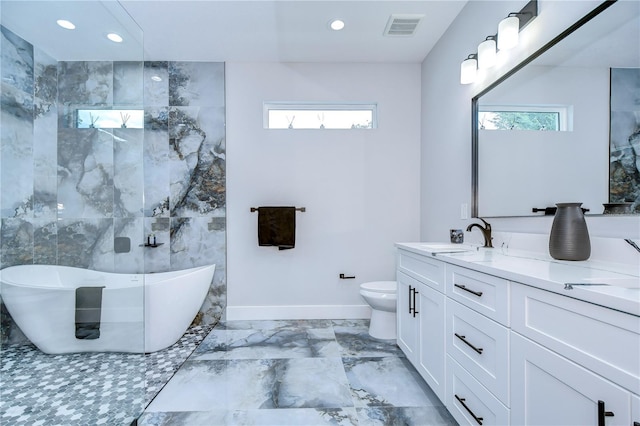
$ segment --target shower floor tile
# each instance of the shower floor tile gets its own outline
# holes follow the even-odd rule
[[[235,321],[218,324],[147,408],[139,420],[139,425],[203,426],[246,425],[364,425],[368,426],[389,425],[456,425],[455,421],[404,356],[393,340],[378,340],[368,336],[368,320],[313,320],[309,321]]]
[[[0,424],[15,426],[27,425],[31,426],[74,425],[129,425],[169,379],[210,330],[212,326],[190,328],[178,342],[167,349],[150,354],[88,353],[49,355],[42,352],[30,344],[15,344],[2,346],[2,364],[0,368]]]

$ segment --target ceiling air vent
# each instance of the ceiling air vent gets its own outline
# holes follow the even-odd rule
[[[415,32],[417,27],[424,15],[418,14],[395,14],[390,16],[385,29],[384,34],[386,36],[412,36]]]

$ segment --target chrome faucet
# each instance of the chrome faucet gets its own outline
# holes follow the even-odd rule
[[[477,218],[484,223],[484,227],[480,224],[476,223],[470,224],[465,231],[470,232],[473,227],[477,227],[482,232],[484,239],[484,247],[493,248],[492,241],[491,230],[491,225],[482,218]]]

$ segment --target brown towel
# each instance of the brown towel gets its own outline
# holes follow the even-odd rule
[[[295,247],[295,243],[296,211],[295,207],[258,207],[258,238],[259,246],[278,246],[280,250],[291,249]]]

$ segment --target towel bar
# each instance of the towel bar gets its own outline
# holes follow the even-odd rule
[[[294,210],[302,212],[306,212],[306,208],[304,207],[299,207],[301,208],[297,208]],[[255,212],[259,210],[259,208],[253,207],[251,207],[250,210],[250,212]]]

